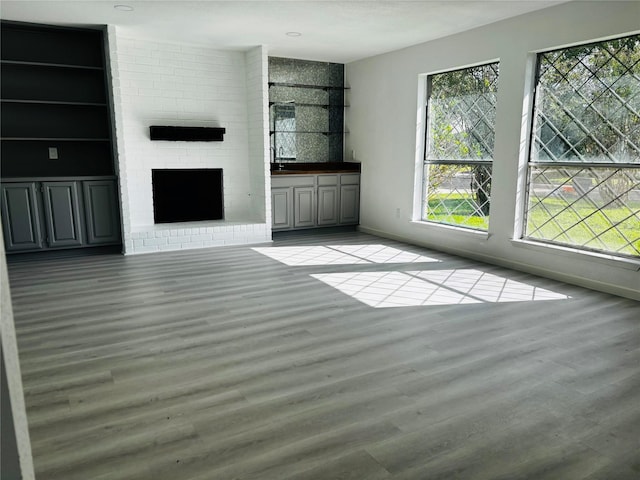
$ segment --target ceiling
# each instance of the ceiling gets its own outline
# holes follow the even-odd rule
[[[65,25],[117,25],[125,36],[159,39],[174,42],[214,46],[225,49],[245,49],[258,45],[268,45],[269,55],[345,63],[431,40],[561,3],[568,0],[478,0],[351,1],[330,0],[314,1],[296,0],[282,1],[260,0],[256,1],[234,0],[221,1],[91,0],[78,1],[58,0],[39,1],[21,0],[3,0],[0,4],[1,19]],[[120,3],[133,7],[133,11],[124,11],[113,8]],[[300,32],[301,36],[288,36],[286,32]]]

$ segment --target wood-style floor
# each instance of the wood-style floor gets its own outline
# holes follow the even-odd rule
[[[116,255],[11,263],[9,269],[37,480],[90,480],[377,479],[598,479],[640,479],[640,303],[363,234],[334,233],[280,236],[272,245],[219,248],[128,257]]]

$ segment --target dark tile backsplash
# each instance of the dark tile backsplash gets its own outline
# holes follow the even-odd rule
[[[279,162],[341,162],[343,158],[344,108],[344,65],[340,64],[274,57],[269,57],[269,90],[272,161]],[[284,83],[293,85],[281,86],[276,83]],[[321,87],[335,87],[325,89]]]

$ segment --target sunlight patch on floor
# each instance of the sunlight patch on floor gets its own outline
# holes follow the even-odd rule
[[[489,303],[554,300],[571,298],[566,295],[500,276],[473,269],[454,269],[454,270],[370,272],[354,272],[315,274],[311,276],[368,305],[377,308],[388,307]]]
[[[334,265],[341,264],[372,264],[439,262],[439,260],[414,253],[378,244],[368,244],[366,245],[340,245],[318,246],[274,247],[257,247],[252,250],[290,266]]]

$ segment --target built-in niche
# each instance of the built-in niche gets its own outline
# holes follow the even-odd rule
[[[344,123],[344,65],[340,64],[274,57],[269,57],[269,91],[271,158],[272,163],[293,163],[343,162]]]
[[[49,251],[59,249],[95,247],[108,251],[118,250],[121,243],[120,216],[117,181],[114,158],[108,76],[105,62],[104,29],[63,27],[2,21],[0,31],[0,63],[2,82],[0,87],[1,187],[0,203],[5,244],[8,253]]]
[[[3,179],[14,177],[60,177],[96,175],[114,175],[110,118],[104,60],[103,31],[99,29],[68,28],[3,21],[1,31],[1,118],[2,150],[1,163]]]

